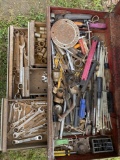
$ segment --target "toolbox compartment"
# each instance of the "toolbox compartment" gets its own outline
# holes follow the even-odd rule
[[[2,99],[1,110],[1,119],[0,148],[4,153],[8,150],[15,150],[31,148],[43,147],[47,147],[47,82],[47,73],[46,64],[38,65],[34,65],[38,63],[31,65],[30,60],[32,46],[34,49],[35,43],[34,30],[37,25],[37,30],[39,33],[39,28],[41,27],[45,28],[45,23],[41,23],[32,21],[29,25],[29,28],[23,28],[11,26],[8,29],[8,39],[7,74],[7,91],[6,98]],[[29,142],[21,142],[19,143],[15,140],[24,140],[29,139]],[[43,43],[44,44],[46,53],[47,55],[46,41],[45,37]],[[15,130],[15,126],[19,126],[23,123],[25,124],[17,130]],[[24,54],[21,60],[20,57],[22,53]],[[23,53],[20,47],[24,46],[23,47]],[[19,122],[19,124],[15,125],[16,122]],[[33,35],[33,39],[29,36]],[[24,134],[17,135],[22,132]],[[31,32],[28,32],[30,28]],[[30,140],[33,136],[33,140]],[[29,38],[31,38],[30,41],[29,43]],[[21,67],[22,69],[22,75],[21,72]],[[30,25],[32,23],[34,26]],[[22,78],[20,81],[20,76]],[[24,87],[24,92],[22,91]],[[33,31],[31,28],[33,27]],[[12,134],[16,133],[16,135]],[[34,130],[31,129],[34,128]],[[45,58],[46,60],[46,55]],[[14,123],[14,128],[13,126]],[[25,135],[24,133],[25,130]]]
[[[120,155],[120,111],[119,113],[120,107],[120,80],[119,59],[120,44],[119,41],[120,29],[119,31],[120,25],[119,26],[120,16],[120,1],[115,8],[112,13],[105,12],[101,12],[89,10],[85,10],[72,8],[56,7],[47,7],[47,39],[48,55],[47,59],[48,59],[47,63],[48,67],[47,66],[48,74],[48,98],[47,96],[48,104],[48,134],[49,135],[48,142],[48,158],[49,160],[53,160],[54,158],[54,146],[53,141],[54,143],[53,133],[54,135],[53,122],[52,112],[53,102],[53,95],[52,91],[53,89],[52,68],[52,60],[51,55],[52,57],[51,46],[51,20],[50,18],[52,13],[64,15],[65,13],[82,14],[90,14],[93,16],[97,15],[100,19],[100,22],[104,22],[107,26],[107,29],[103,30],[99,29],[91,29],[93,34],[94,35],[98,36],[100,40],[104,42],[108,49],[108,59],[110,67],[111,74],[112,76],[112,80],[110,84],[110,90],[112,91],[114,98],[114,112],[110,114],[113,128],[111,132],[111,133],[106,134],[105,136],[111,137],[112,139],[114,151],[113,152],[105,153],[99,153],[95,154],[91,153],[81,154],[80,155],[76,154],[68,156],[59,157],[55,157],[56,160],[61,160],[72,159],[76,160],[81,159],[92,159],[101,158],[116,157]],[[67,136],[63,138],[75,138],[74,136],[70,136],[70,137]],[[92,137],[96,138],[101,135],[92,136],[92,135],[88,137]],[[78,136],[77,137],[81,138],[85,138],[88,136]],[[102,137],[104,138],[104,136],[101,136]],[[69,34],[69,29],[68,32]]]

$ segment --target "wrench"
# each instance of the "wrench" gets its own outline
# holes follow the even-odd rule
[[[30,133],[27,135],[30,135],[35,132],[36,132],[40,129],[47,126],[47,123],[45,123],[41,125],[36,127],[32,128],[28,131]]]
[[[20,86],[23,82],[23,56],[24,52],[25,42],[21,45],[19,45],[20,51],[20,75],[19,84]],[[20,89],[22,88],[20,87],[19,85]]]
[[[19,107],[20,106],[16,103],[13,104],[14,113],[13,122],[17,121],[16,120],[16,115]]]
[[[9,121],[7,121],[11,123],[12,118],[12,114],[13,108],[14,103],[10,104],[10,110],[9,117]]]
[[[22,108],[21,106],[18,110],[18,122],[20,120],[21,112],[22,112]]]
[[[18,144],[32,141],[37,140],[42,140],[42,136],[40,135],[30,138],[19,140],[13,140],[12,144],[13,143],[14,144]]]
[[[34,109],[25,116],[20,119],[18,120],[20,121],[17,121],[11,124],[11,128],[12,128],[18,125],[18,124],[26,119],[34,114],[36,110]]]
[[[27,130],[23,130],[19,132],[14,132],[13,137],[16,138],[17,138],[24,134],[25,136],[25,133],[28,133],[27,136],[35,132],[38,132],[36,131],[43,127],[47,125],[45,122],[44,124],[30,129],[31,130],[25,129]]]
[[[18,131],[17,132],[23,127],[23,129],[25,124],[26,124],[39,114],[44,112],[44,110],[41,110],[41,107],[37,109],[39,110],[36,112],[29,118],[20,125],[15,128],[14,127],[14,131]]]

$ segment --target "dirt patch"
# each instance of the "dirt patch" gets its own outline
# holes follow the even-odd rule
[[[46,7],[49,3],[49,0],[11,0],[13,1],[7,0],[0,0],[0,19],[12,19],[20,14],[25,15],[27,16],[29,12],[32,8],[35,9],[36,12],[45,12]]]

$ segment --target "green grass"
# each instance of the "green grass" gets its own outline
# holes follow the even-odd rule
[[[27,27],[27,25],[28,21],[32,20],[43,21],[45,20],[45,13],[37,12],[36,13],[35,8],[32,8],[27,15],[23,15],[21,14],[16,17],[17,18],[10,17],[7,21],[6,19],[5,21],[3,16],[3,20],[0,21],[0,103],[2,97],[5,97],[6,93],[6,86],[7,68],[7,31],[9,26],[12,25],[23,27]],[[15,151],[8,151],[8,152],[4,154],[0,153],[0,160],[46,160],[46,149],[29,149],[31,150]],[[101,0],[48,0],[49,4],[55,6],[61,6],[65,7],[86,9],[99,10],[103,10],[103,6]],[[112,158],[112,160],[119,160],[120,158]],[[110,10],[114,7],[112,6],[109,10]]]

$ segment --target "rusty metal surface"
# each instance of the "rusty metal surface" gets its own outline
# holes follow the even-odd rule
[[[110,19],[111,23],[110,21],[111,27],[111,43],[113,51],[112,54],[113,65],[114,79],[113,83],[115,92],[115,96],[116,108],[116,113],[120,115],[119,111],[120,101],[119,102],[120,98],[120,67],[119,69],[120,65],[120,23],[117,22],[120,22],[120,15],[114,16],[114,14],[111,14]]]
[[[51,29],[51,37],[54,43],[61,48],[70,48],[72,47],[78,42],[79,38],[79,29],[77,25],[72,21],[67,19],[61,19],[56,22],[54,24]]]
[[[44,71],[46,74],[46,68],[34,68],[30,69],[30,95],[34,95],[47,94],[47,83],[42,81],[42,76],[44,75]]]
[[[115,7],[113,11],[115,15],[119,15],[118,14],[120,15],[120,0]]]
[[[113,84],[112,84],[114,88],[113,87],[114,91],[114,95],[115,107],[114,106],[115,112],[117,116],[116,118],[120,116],[120,111],[119,113],[120,109],[120,22],[119,24],[120,20],[120,16],[115,8],[115,14],[113,13],[110,14],[110,21],[111,35],[111,39],[112,53],[113,69]],[[118,118],[118,122],[117,125],[118,123],[117,129],[118,135],[117,133],[118,138],[117,139],[117,143],[116,141],[118,148],[118,155],[120,155],[120,131],[119,126],[120,122],[120,118]],[[119,6],[119,5],[115,7],[118,8],[119,8]],[[120,4],[119,2],[118,4]]]

